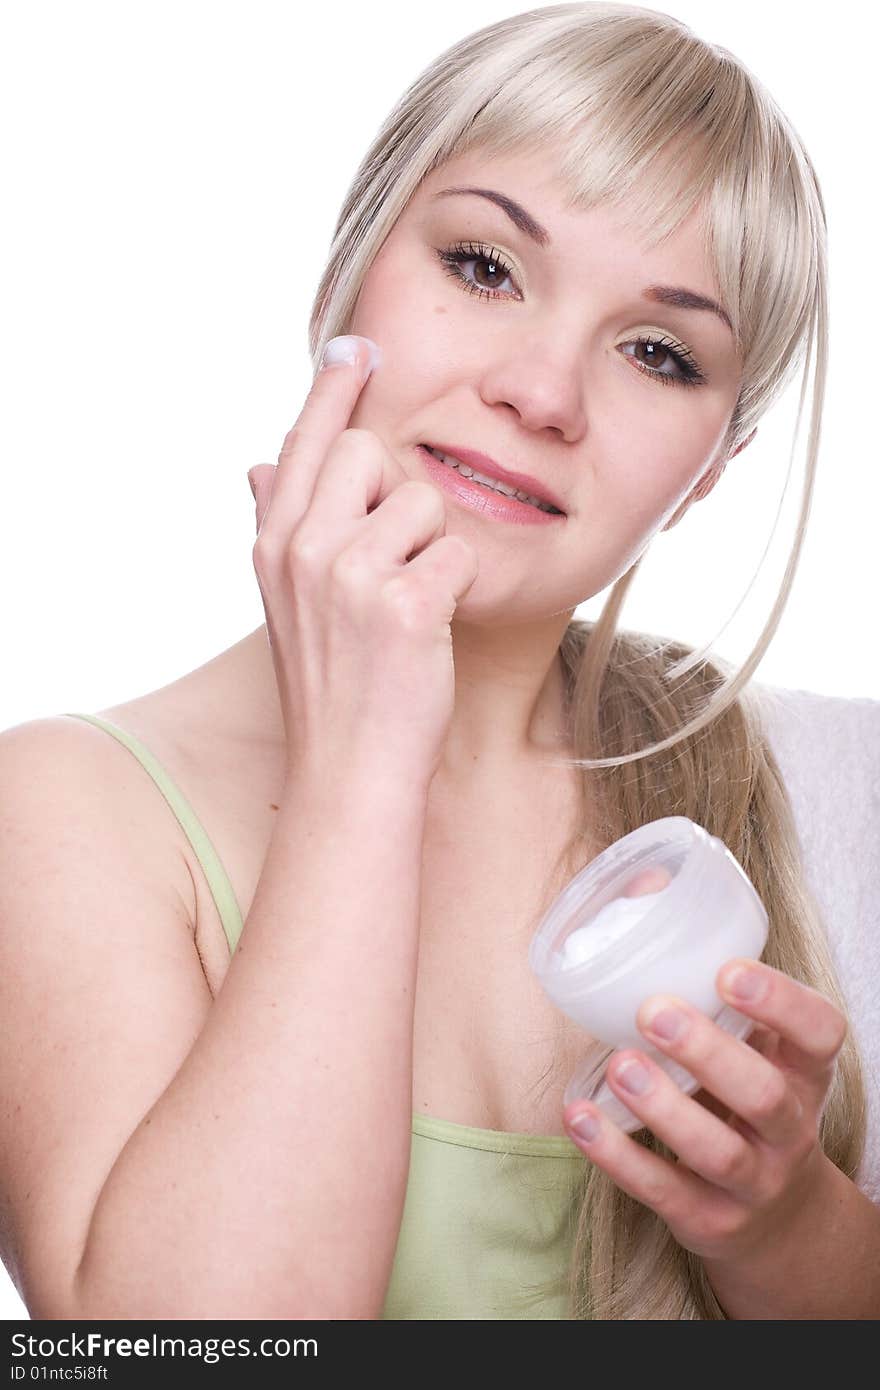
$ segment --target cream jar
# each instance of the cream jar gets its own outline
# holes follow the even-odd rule
[[[726,1004],[716,992],[715,979],[722,965],[734,957],[759,958],[767,940],[768,916],[753,885],[725,844],[688,818],[675,815],[647,823],[614,843],[582,869],[556,898],[535,932],[529,950],[529,964],[551,1000],[570,1018],[597,1039],[616,1048],[638,1048],[664,1070],[686,1095],[698,1090],[699,1082],[684,1068],[651,1046],[637,1028],[636,1013],[649,995],[673,994],[707,1014],[722,1029],[743,1040],[754,1026],[752,1020]],[[626,1133],[643,1127],[643,1122],[622,1103],[603,1079],[608,1057],[598,1064],[589,1056],[569,1080],[564,1097],[565,1106],[578,1099],[590,1100]]]

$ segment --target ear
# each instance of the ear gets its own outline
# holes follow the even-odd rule
[[[757,431],[757,426],[727,458],[714,462],[706,471],[672,516],[661,529],[665,531],[670,529],[680,521],[694,503],[706,497],[713,489],[722,475],[726,464],[751,442]]]

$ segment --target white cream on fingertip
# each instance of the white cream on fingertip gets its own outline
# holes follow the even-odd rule
[[[382,354],[380,347],[372,340],[363,335],[338,335],[327,342],[321,360],[321,367],[341,364],[352,365],[358,361],[359,342],[364,341],[369,349],[367,377],[381,364]]]

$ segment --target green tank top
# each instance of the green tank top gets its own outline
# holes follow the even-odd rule
[[[383,1319],[568,1319],[568,1271],[577,1210],[578,1186],[586,1160],[568,1137],[521,1134],[472,1127],[414,1112],[408,1183],[392,1274],[383,1309]],[[201,865],[233,953],[244,924],[230,881],[208,836],[187,801],[154,756],[134,736],[95,715],[69,714],[103,729],[130,750],[152,778],[184,830]]]

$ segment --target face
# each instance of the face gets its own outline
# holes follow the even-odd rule
[[[566,512],[548,524],[519,525],[467,507],[444,489],[447,534],[459,533],[477,548],[480,574],[456,611],[458,618],[520,622],[572,609],[610,584],[632,565],[658,530],[672,524],[715,483],[724,461],[719,451],[741,384],[732,331],[714,314],[644,299],[645,286],[678,285],[717,300],[695,214],[665,244],[649,253],[618,226],[608,208],[582,213],[565,208],[560,187],[549,180],[535,157],[491,158],[473,152],[436,170],[424,181],[384,243],[364,282],[349,331],[373,338],[383,349],[383,365],[367,382],[349,424],[377,433],[409,477],[433,482],[419,444],[438,442],[480,451],[514,472],[529,475],[550,489]],[[438,190],[467,184],[497,191],[518,202],[549,234],[551,242],[540,246],[495,203],[475,194],[436,197]],[[440,259],[463,243],[465,254],[451,264]]]

